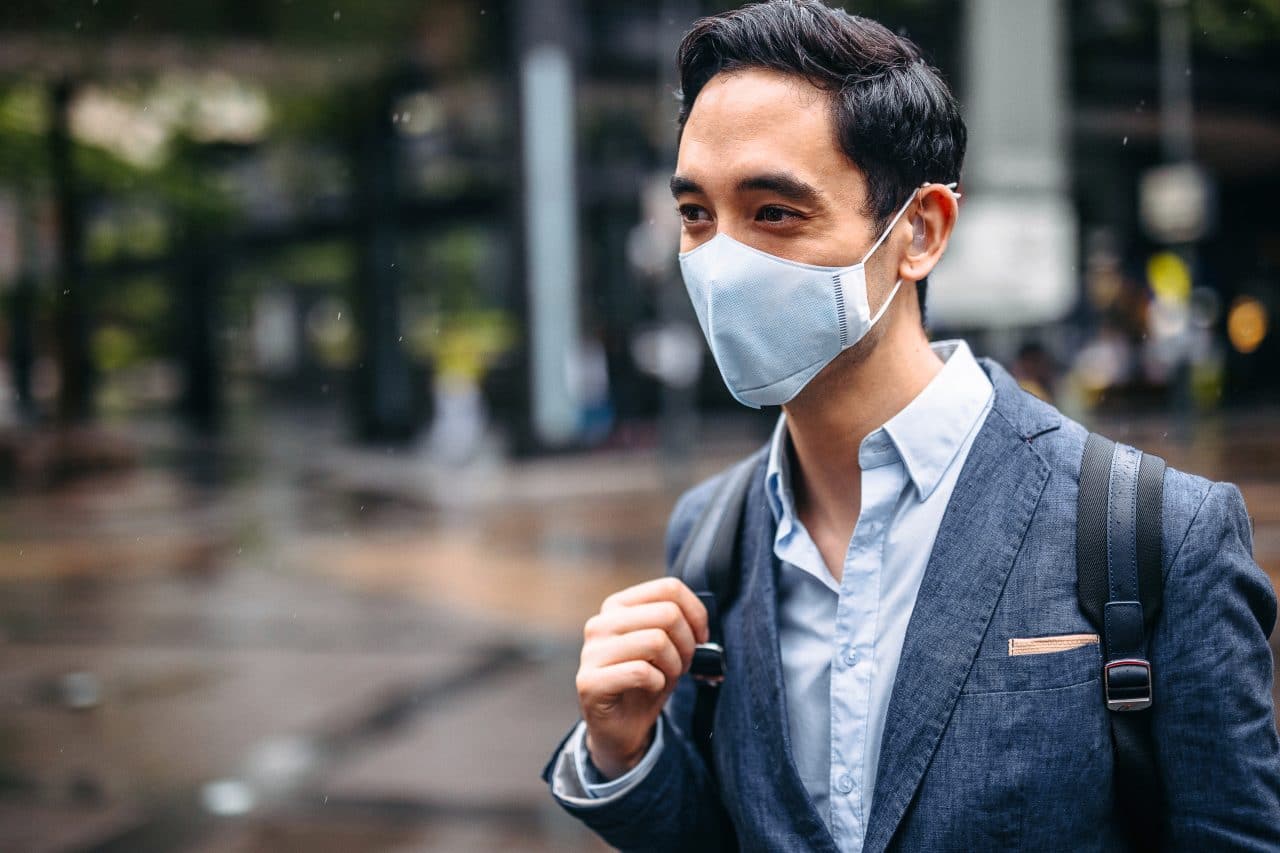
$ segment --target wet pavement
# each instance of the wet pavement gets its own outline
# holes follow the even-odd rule
[[[607,593],[661,572],[661,542],[667,514],[680,487],[751,448],[748,437],[719,438],[695,455],[698,465],[665,466],[652,450],[620,451],[507,464],[491,459],[463,471],[434,466],[422,452],[354,449],[324,420],[280,417],[235,432],[223,443],[203,446],[156,422],[112,430],[137,450],[137,463],[66,483],[0,495],[0,851],[307,851],[605,850],[550,802],[537,775],[551,748],[576,717],[573,687],[581,624]],[[1175,466],[1240,484],[1255,520],[1256,557],[1275,581],[1280,569],[1280,412],[1201,421],[1185,440],[1170,436],[1158,419],[1097,425],[1111,436],[1162,454]]]

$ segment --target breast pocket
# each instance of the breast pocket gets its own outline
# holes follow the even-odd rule
[[[1098,642],[1087,642],[1067,648],[1045,650],[1053,644],[1032,644],[1033,652],[980,656],[974,662],[930,771],[951,791],[964,791],[965,814],[986,814],[999,830],[999,838],[983,839],[1007,848],[1088,850],[1096,847],[1099,828],[1108,821],[1111,762],[1109,736],[1101,688],[1102,655]]]
[[[1044,637],[1010,638],[1008,654],[980,656],[976,659],[963,689],[964,694],[977,694],[1059,689],[1096,681],[1100,683],[1102,664],[1101,650],[1096,635],[1073,634]]]

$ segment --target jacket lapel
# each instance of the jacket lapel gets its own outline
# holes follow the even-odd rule
[[[749,717],[740,721],[744,730],[749,727],[755,734],[746,741],[762,751],[754,763],[757,777],[745,787],[774,799],[772,806],[756,806],[766,811],[776,810],[778,819],[796,836],[796,849],[836,853],[837,847],[804,786],[794,762],[787,713],[777,623],[777,578],[780,567],[773,550],[775,524],[764,493],[765,462],[763,458],[749,492],[742,543],[742,565],[747,569],[738,599],[742,602],[741,627],[744,636],[745,694],[743,703],[749,710]],[[731,749],[747,748],[739,742]],[[724,690],[735,687],[727,681]]]
[[[882,853],[887,847],[921,781],[949,719],[1047,481],[1050,467],[1031,445],[1031,437],[1056,426],[1056,413],[1020,390],[1010,376],[993,362],[981,359],[997,390],[994,404],[973,443],[941,523],[908,626],[883,733],[875,788],[864,845],[866,853]]]

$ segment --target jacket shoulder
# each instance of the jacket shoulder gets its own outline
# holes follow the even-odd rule
[[[1200,509],[1215,486],[1227,491],[1238,491],[1234,485],[1227,483],[1219,484],[1208,478],[1167,465],[1164,474],[1162,513],[1163,569],[1167,572]],[[1077,493],[1084,448],[1090,429],[1060,413],[1060,428],[1033,439],[1032,444],[1050,466],[1051,476],[1070,490],[1070,505],[1074,508],[1074,497]],[[1127,443],[1108,435],[1114,442]],[[1140,445],[1133,445],[1139,450],[1147,451]]]

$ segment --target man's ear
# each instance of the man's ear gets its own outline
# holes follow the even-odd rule
[[[898,273],[899,278],[916,282],[927,277],[944,253],[958,215],[957,193],[953,193],[946,185],[934,183],[921,188],[916,198],[916,210],[912,216],[913,237],[909,249],[900,262]]]

